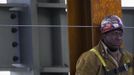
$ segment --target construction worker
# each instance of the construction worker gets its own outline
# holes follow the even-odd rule
[[[103,19],[101,23],[100,32],[101,30],[102,37],[98,45],[86,52],[81,55],[77,62],[76,67],[76,75],[134,75],[134,68],[133,63],[134,65],[134,60],[133,55],[126,50],[121,47],[122,43],[123,31],[123,24],[121,20],[118,16],[114,15],[110,16],[108,16]]]

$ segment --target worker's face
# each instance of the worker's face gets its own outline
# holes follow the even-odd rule
[[[119,49],[122,43],[122,38],[123,40],[122,36],[123,38],[123,31],[120,29],[116,29],[118,30],[114,30],[103,34],[103,40],[104,42],[110,49],[115,50]]]

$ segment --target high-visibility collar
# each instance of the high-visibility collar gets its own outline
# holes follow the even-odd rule
[[[98,51],[93,48],[94,49],[89,50],[93,52],[94,52],[99,59],[103,66],[106,68],[107,66],[105,61]],[[107,68],[107,70],[108,70],[108,69]]]

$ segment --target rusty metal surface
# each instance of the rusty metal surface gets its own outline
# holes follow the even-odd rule
[[[117,15],[121,17],[122,12],[121,9],[121,0],[91,0],[91,18],[92,26],[99,26],[101,22],[101,21],[105,16],[112,15]],[[95,46],[98,42],[100,39],[100,35],[99,28],[93,28],[92,31],[92,46]]]
[[[87,50],[91,47],[91,41],[89,41],[91,38],[90,33],[91,35],[91,29],[87,28],[76,28],[72,27],[71,29],[69,26],[69,41],[70,57],[70,69],[71,75],[74,75],[75,70],[75,66],[78,58],[81,54],[82,53]],[[90,14],[91,16],[90,11],[90,0],[68,0],[67,4],[68,3],[67,7],[68,5],[68,25],[71,26],[87,26],[91,25]]]

